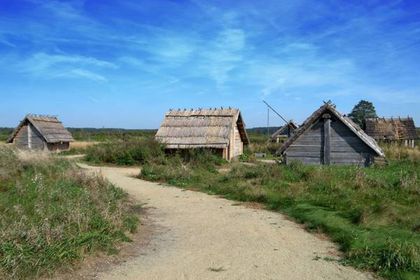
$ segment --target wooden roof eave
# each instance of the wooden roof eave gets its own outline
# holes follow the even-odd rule
[[[238,109],[238,115],[236,119],[236,123],[240,123],[241,125],[238,129],[240,133],[242,141],[245,145],[248,145],[250,143],[248,133],[247,135],[246,127],[244,122],[240,111]]]

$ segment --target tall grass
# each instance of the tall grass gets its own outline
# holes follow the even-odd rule
[[[35,156],[20,160],[12,150],[0,147],[0,279],[20,279],[35,278],[41,275],[50,274],[59,267],[71,264],[81,259],[87,254],[97,250],[105,251],[111,253],[115,251],[114,245],[120,241],[129,241],[126,232],[135,230],[137,225],[137,217],[133,212],[133,207],[128,200],[127,194],[120,189],[115,187],[100,177],[86,175],[67,161],[49,158],[37,159]]]
[[[410,148],[395,144],[382,144],[382,147],[385,153],[387,158],[393,160],[403,160],[416,161],[420,161],[420,149],[418,145],[414,148]]]
[[[142,140],[131,141],[111,142],[107,142],[87,147],[85,150],[86,155],[85,159],[89,162],[97,164],[102,163],[120,165],[139,165],[151,161],[163,161],[165,156],[163,146],[152,139],[140,139]]]
[[[318,167],[295,164],[289,166],[259,164],[254,166],[234,165],[229,173],[215,171],[215,166],[209,169],[199,164],[192,164],[178,159],[168,164],[147,164],[139,176],[144,179],[165,182],[178,186],[223,195],[227,198],[242,201],[254,201],[266,204],[268,208],[286,213],[307,225],[309,229],[320,229],[329,234],[333,240],[339,243],[345,255],[344,262],[360,268],[371,269],[390,279],[419,279],[420,272],[420,161],[391,161],[385,166],[376,166],[367,169],[349,166]]]

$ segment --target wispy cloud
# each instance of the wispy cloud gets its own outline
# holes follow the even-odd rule
[[[21,72],[39,78],[45,78],[49,79],[54,78],[84,78],[95,81],[106,81],[106,78],[101,75],[96,73],[92,70],[88,70],[85,68],[104,69],[116,69],[118,66],[107,61],[101,60],[91,57],[72,55],[37,53],[36,53],[25,60],[22,61],[16,65],[16,69]]]
[[[200,58],[203,63],[199,68],[203,70],[215,81],[218,87],[222,86],[229,80],[231,71],[232,71],[240,65],[244,58],[243,50],[246,48],[246,36],[244,31],[240,29],[234,29],[230,28],[221,31],[216,37],[214,41],[207,44],[200,54]]]
[[[315,108],[318,104],[309,103],[331,98],[351,103],[356,99],[366,98],[392,106],[399,104],[410,106],[406,100],[419,105],[420,71],[416,61],[420,61],[420,17],[411,4],[400,1],[368,1],[363,4],[353,1],[282,1],[268,0],[262,5],[254,1],[207,1],[201,0],[179,1],[88,1],[80,0],[58,1],[26,0],[20,4],[0,11],[0,74],[20,80],[27,79],[59,85],[62,80],[95,82],[95,87],[74,83],[80,92],[104,89],[149,99],[160,97],[177,97],[170,102],[220,103],[250,108],[247,104],[263,98],[288,101],[291,109],[298,99]],[[15,88],[5,77],[1,84]]]

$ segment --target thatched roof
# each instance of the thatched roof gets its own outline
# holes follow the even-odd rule
[[[416,128],[414,122],[412,118],[369,118],[365,120],[366,127],[365,132],[376,140],[405,140],[416,139]]]
[[[28,114],[20,123],[9,138],[7,142],[11,143],[17,134],[20,129],[27,123],[31,123],[40,134],[44,138],[47,143],[72,142],[74,140],[71,134],[56,117],[52,116],[36,115]]]
[[[282,146],[277,153],[283,153],[295,141],[307,130],[311,128],[322,115],[326,113],[330,113],[336,117],[353,132],[359,138],[368,146],[379,156],[384,157],[385,155],[382,150],[373,138],[368,135],[356,124],[349,118],[344,116],[336,110],[335,105],[330,102],[323,105],[310,116],[304,122],[294,133]]]
[[[163,122],[156,135],[156,140],[165,144],[168,149],[185,148],[198,148],[202,147],[211,148],[226,148],[229,144],[229,137],[233,127],[237,123],[243,144],[248,144],[249,142],[245,127],[240,111],[237,109],[192,109],[190,110],[172,110],[167,113]]]
[[[285,136],[289,136],[289,132],[290,134],[299,127],[293,121],[289,121],[289,122],[280,128],[275,132],[271,135],[271,139],[275,139],[280,136],[284,135]]]

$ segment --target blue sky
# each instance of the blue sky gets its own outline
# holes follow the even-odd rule
[[[325,100],[331,99],[342,113],[348,113],[361,98],[373,101],[380,116],[412,116],[420,125],[420,3],[416,1],[356,1],[266,0],[262,1],[194,0],[129,0],[113,1],[83,0],[61,1],[37,0],[0,0],[0,93],[2,108],[0,112],[0,126],[14,126],[28,112],[58,115],[68,127],[90,127],[157,128],[168,108],[180,108],[233,106],[241,109],[248,127],[266,125],[266,109],[261,100],[266,100],[288,118],[301,122]],[[279,125],[282,120],[272,115],[270,124]]]

